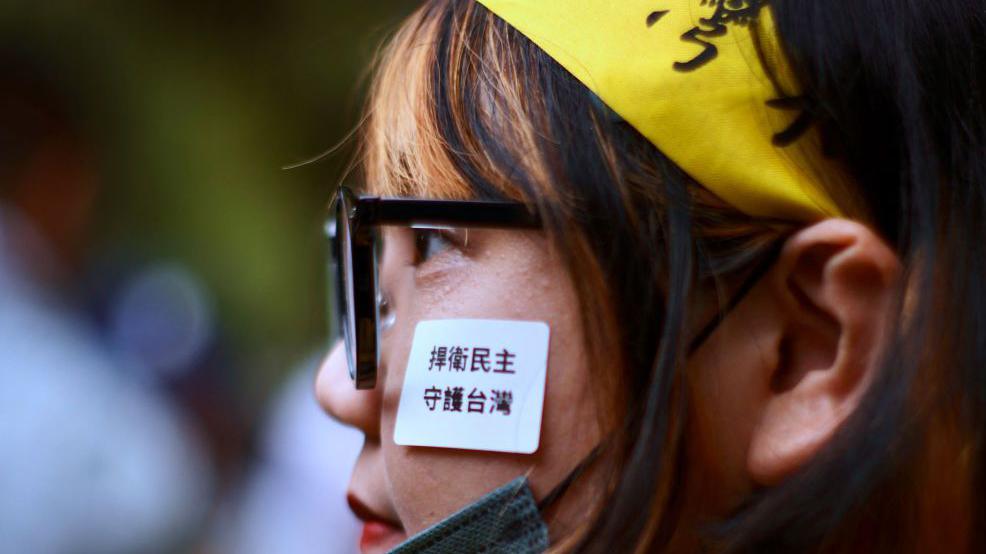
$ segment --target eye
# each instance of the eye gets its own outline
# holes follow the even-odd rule
[[[450,249],[456,247],[456,243],[450,231],[444,229],[424,228],[414,228],[415,260],[415,265],[420,265]]]

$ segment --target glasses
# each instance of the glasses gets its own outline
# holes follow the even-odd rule
[[[357,389],[372,389],[376,383],[381,296],[378,286],[377,248],[380,226],[492,228],[515,229],[536,229],[541,227],[540,218],[524,204],[513,202],[434,200],[358,196],[348,187],[340,187],[333,201],[326,230],[331,242],[336,294],[336,315],[344,338],[349,374]]]

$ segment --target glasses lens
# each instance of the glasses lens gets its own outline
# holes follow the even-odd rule
[[[336,227],[337,285],[340,323],[345,344],[348,369],[351,379],[356,380],[356,337],[354,303],[355,292],[353,283],[352,266],[352,242],[350,226],[348,215],[348,204],[341,195],[336,204]]]

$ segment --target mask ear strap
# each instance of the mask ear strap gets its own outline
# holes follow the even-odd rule
[[[718,312],[717,316],[704,326],[691,341],[688,348],[689,357],[702,345],[721,323],[724,319],[747,295],[776,262],[789,236],[785,235],[776,240],[767,253],[743,282],[725,306]]]
[[[570,473],[543,498],[537,504],[539,511],[543,513],[565,493],[576,479],[597,460],[602,449],[601,443],[593,449]]]

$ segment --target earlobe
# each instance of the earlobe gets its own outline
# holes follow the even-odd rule
[[[895,301],[899,262],[893,251],[868,227],[846,220],[827,220],[801,231],[789,239],[768,284],[777,315],[776,352],[768,358],[775,362],[762,373],[764,391],[760,414],[747,451],[747,466],[752,479],[762,485],[775,484],[800,468],[822,448],[856,407],[871,380],[886,340],[889,315]]]

